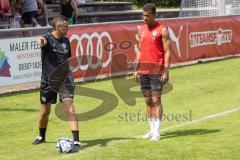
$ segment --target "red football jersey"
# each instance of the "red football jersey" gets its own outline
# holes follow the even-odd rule
[[[146,24],[142,26],[141,27],[139,31],[141,43],[141,49],[140,64],[138,72],[140,74],[161,74],[164,68],[164,49],[162,41],[162,29],[166,27],[158,22],[157,22],[150,28],[148,28],[148,26]]]

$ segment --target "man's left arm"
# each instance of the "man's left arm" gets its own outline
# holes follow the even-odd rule
[[[163,28],[162,31],[162,39],[164,50],[164,71],[161,78],[161,81],[165,83],[168,81],[169,77],[168,72],[170,67],[171,57],[170,43],[170,39],[168,30],[167,28]]]

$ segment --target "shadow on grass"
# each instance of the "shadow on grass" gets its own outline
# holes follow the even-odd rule
[[[188,136],[199,135],[209,134],[216,133],[222,131],[219,129],[212,129],[214,130],[208,129],[194,129],[190,130],[180,130],[172,132],[165,132],[162,134],[161,135],[161,140],[169,138],[179,137],[184,136],[184,137]]]
[[[91,147],[100,145],[98,146],[102,147],[107,147],[108,145],[108,143],[113,142],[119,142],[131,140],[136,139],[134,138],[105,138],[103,139],[84,140],[80,142],[83,143],[83,147],[82,145],[81,149],[85,149]]]
[[[30,112],[39,112],[39,109],[27,109],[13,108],[0,108],[0,112],[12,112],[17,111]]]
[[[81,140],[82,145],[81,148],[81,149],[86,148],[84,149],[91,147],[97,146],[99,145],[101,147],[107,147],[108,143],[111,142],[119,142],[131,140],[136,139],[134,138],[105,138],[103,139],[84,140]],[[44,143],[48,144],[57,143],[57,141],[47,141]]]
[[[13,97],[18,95],[25,94],[38,93],[39,91],[38,87],[37,89],[22,90],[8,92],[0,94],[0,97],[3,97],[1,98],[6,97]]]
[[[57,144],[57,141],[47,141],[44,143],[49,144]]]

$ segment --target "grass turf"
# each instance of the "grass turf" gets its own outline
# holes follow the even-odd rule
[[[56,142],[59,137],[66,136],[72,137],[69,128],[68,123],[59,119],[55,111],[55,106],[52,107],[47,134],[47,143],[35,146],[30,144],[38,133],[39,95],[38,91],[33,91],[22,93],[15,93],[1,96],[0,109],[0,160],[25,159],[100,159],[104,160],[109,159],[165,159],[190,160],[194,159],[201,160],[224,159],[235,160],[239,159],[240,154],[239,150],[240,146],[239,140],[240,134],[240,111],[194,124],[161,132],[161,140],[156,143],[150,142],[149,140],[135,139],[136,135],[143,134],[149,130],[145,115],[145,106],[144,99],[139,96],[139,86],[130,79],[126,80],[122,77],[111,80],[106,80],[81,84],[76,86],[75,106],[78,114],[90,111],[100,105],[103,101],[106,102],[101,110],[96,113],[100,114],[102,110],[107,113],[93,119],[79,122],[80,132],[80,137],[83,144],[82,150],[78,153],[72,154],[58,154],[55,148]],[[235,58],[221,61],[172,69],[170,75],[173,88],[171,91],[163,95],[164,112],[166,116],[163,122],[162,128],[165,128],[198,119],[210,115],[226,111],[235,108],[240,108],[240,83],[239,64],[240,58]],[[115,83],[120,84],[125,87],[129,84],[134,84],[131,90],[138,94],[135,105],[132,94],[123,90],[117,86],[118,92],[117,94]]]

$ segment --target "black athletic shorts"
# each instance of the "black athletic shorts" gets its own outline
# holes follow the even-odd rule
[[[40,90],[40,100],[41,104],[55,104],[57,101],[57,95],[59,92],[59,99],[60,101],[68,99],[73,99],[74,97],[74,82],[73,78],[69,76],[64,81],[59,87],[59,89],[54,89],[54,88],[50,86],[48,82],[44,80],[41,81]]]
[[[37,13],[37,11],[34,11],[30,12],[25,12],[21,15],[23,16],[21,17],[25,25],[26,24],[33,24],[33,19],[34,17]]]
[[[146,74],[142,75],[144,74],[140,75],[140,80],[141,90],[144,91],[150,91],[148,90],[155,91],[162,91],[163,84],[161,83],[160,79],[161,75],[157,75],[153,74],[155,75],[148,74],[144,75]]]

